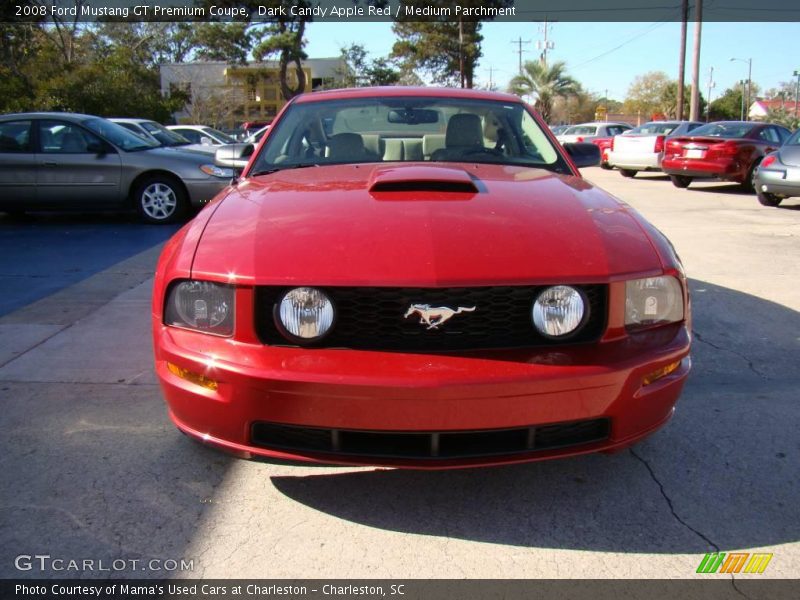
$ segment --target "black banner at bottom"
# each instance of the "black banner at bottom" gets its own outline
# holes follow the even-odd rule
[[[713,579],[673,580],[344,580],[193,580],[183,579],[161,580],[0,580],[0,598],[24,600],[136,600],[140,599],[189,600],[332,600],[376,600],[390,598],[397,600],[524,600],[528,599],[565,600],[742,600],[797,600],[800,596],[800,580],[781,580],[745,578],[735,580],[727,576]]]

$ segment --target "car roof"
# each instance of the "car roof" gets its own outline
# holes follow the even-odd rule
[[[138,124],[143,123],[149,123],[156,122],[151,119],[137,118],[120,118],[114,117],[107,119],[113,122]]]
[[[54,118],[76,122],[80,122],[91,119],[102,118],[95,115],[90,115],[78,113],[66,112],[48,112],[42,111],[40,112],[33,112],[11,113],[3,115],[0,115],[0,119],[5,120],[9,120],[23,118]]]
[[[425,97],[475,99],[492,100],[520,103],[520,98],[514,95],[505,93],[471,89],[430,87],[383,86],[385,87],[371,87],[353,88],[319,91],[302,94],[296,97],[294,101],[298,103],[317,102],[331,100],[352,98],[391,97]]]

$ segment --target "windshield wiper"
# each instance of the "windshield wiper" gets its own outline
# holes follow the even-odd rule
[[[318,167],[320,163],[298,163],[298,164],[282,166],[278,166],[266,169],[259,170],[249,174],[251,176],[258,176],[271,174],[279,171],[305,168],[312,167]]]

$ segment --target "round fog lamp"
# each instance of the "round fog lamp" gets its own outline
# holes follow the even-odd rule
[[[576,331],[583,321],[586,313],[586,306],[582,295],[578,290],[570,286],[559,285],[548,288],[541,292],[534,303],[532,311],[532,316],[535,327],[544,336],[554,338],[565,336]]]
[[[326,294],[316,288],[300,287],[291,290],[284,295],[278,306],[278,317],[280,324],[288,336],[301,340],[312,341],[325,335],[331,328],[334,318],[334,311],[332,303]]]

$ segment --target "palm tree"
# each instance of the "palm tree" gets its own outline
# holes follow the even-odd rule
[[[562,61],[555,62],[549,67],[539,61],[530,61],[525,63],[523,73],[514,77],[509,84],[509,91],[519,96],[530,95],[535,96],[534,108],[539,112],[544,120],[548,122],[550,118],[554,100],[558,97],[566,98],[577,93],[580,88],[579,83],[566,73],[566,64]]]

